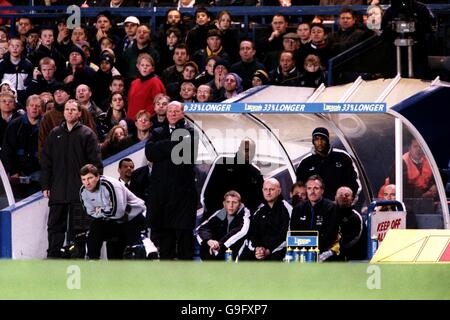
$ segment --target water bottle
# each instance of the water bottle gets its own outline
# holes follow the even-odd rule
[[[233,260],[232,251],[229,247],[225,252],[225,262],[232,262]]]
[[[306,255],[307,251],[304,247],[300,250],[299,257],[299,262],[302,263],[306,262]]]
[[[286,253],[284,260],[284,261],[288,263],[292,262],[294,257],[293,256],[293,252],[291,248],[289,247],[288,246]]]
[[[299,262],[300,258],[300,250],[297,248],[296,247],[293,251],[293,261],[295,262]]]

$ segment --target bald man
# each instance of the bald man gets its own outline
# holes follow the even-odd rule
[[[252,217],[250,224],[249,236],[244,245],[244,249],[239,256],[239,260],[282,260],[286,252],[286,236],[288,229],[292,207],[287,201],[283,200],[281,193],[281,186],[278,180],[274,178],[270,178],[264,181],[262,189],[264,200]]]

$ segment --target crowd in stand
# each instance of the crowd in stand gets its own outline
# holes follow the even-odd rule
[[[78,172],[82,166],[92,162],[101,171],[101,161],[140,141],[158,145],[160,134],[168,135],[171,114],[166,116],[168,106],[172,100],[183,102],[219,102],[232,97],[252,87],[268,84],[298,87],[317,87],[325,82],[327,60],[367,38],[374,32],[363,25],[359,26],[352,9],[343,8],[339,16],[339,30],[331,35],[321,22],[303,22],[297,25],[296,32],[288,32],[288,18],[276,13],[271,21],[272,30],[268,35],[254,42],[250,39],[241,39],[231,28],[232,17],[227,11],[220,12],[214,20],[205,7],[198,7],[195,12],[195,24],[188,27],[177,9],[168,9],[165,21],[155,34],[135,16],[129,16],[124,20],[121,32],[114,31],[114,19],[107,10],[96,16],[93,33],[81,25],[70,31],[63,21],[56,26],[36,26],[30,17],[18,18],[17,30],[0,29],[0,138],[2,142],[1,157],[15,190],[24,197],[41,189],[50,200],[49,239],[49,257],[58,257],[62,233],[67,228],[63,212],[80,210],[78,191],[81,185]],[[268,186],[261,186],[267,206],[257,210],[261,225],[259,230],[250,229],[253,239],[245,243],[253,258],[262,259],[273,255],[282,238],[279,234],[266,245],[264,240],[258,240],[258,232],[263,232],[268,225],[264,218],[275,206],[287,218],[280,222],[284,233],[289,224],[286,208],[279,198],[279,182],[266,180]],[[347,186],[357,198],[356,178],[352,176],[351,183],[326,182],[326,196],[333,199],[339,187]],[[155,230],[156,244],[169,235],[163,226],[162,230]],[[160,155],[149,149],[147,157],[152,162],[158,161]],[[314,180],[321,192],[316,201],[320,201],[324,188],[321,178]],[[329,250],[334,242],[339,240],[336,233],[330,236],[332,240],[323,251]],[[193,246],[189,246],[180,258],[190,257]],[[233,193],[229,196],[240,203],[242,194]],[[221,199],[229,189],[214,195]],[[251,209],[252,215],[260,202],[256,201]],[[219,248],[217,243],[213,243],[211,251]],[[169,165],[168,177],[175,170]],[[234,202],[230,200],[230,208],[236,209]],[[301,176],[303,182],[309,181],[307,176]],[[195,209],[195,203],[189,203],[190,209]],[[164,258],[173,257],[170,251]],[[322,134],[328,139],[328,132]],[[177,196],[187,189],[181,189]]]

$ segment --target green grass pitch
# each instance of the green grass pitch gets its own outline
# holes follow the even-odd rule
[[[246,299],[257,300],[268,299],[272,300],[337,299],[450,299],[450,264],[428,264],[378,265],[373,268],[368,263],[324,263],[320,264],[253,263],[128,261],[81,261],[75,260],[53,261],[24,261],[2,260],[0,264],[0,299],[166,299],[177,300],[218,299],[233,300]]]

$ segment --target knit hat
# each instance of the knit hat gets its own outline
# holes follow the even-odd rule
[[[61,90],[66,92],[66,93],[70,95],[71,93],[71,91],[64,83],[58,82],[52,86],[51,89],[51,93],[54,94],[57,90]]]
[[[224,77],[223,82],[225,82],[226,78],[231,75],[232,76],[233,76],[236,82],[236,93],[241,93],[243,91],[242,82],[242,78],[238,75],[236,73],[232,73],[230,72]]]
[[[313,141],[316,136],[321,136],[327,140],[327,141],[329,145],[329,133],[327,129],[323,127],[317,127],[319,128],[315,128],[312,133],[312,137]]]
[[[222,34],[220,30],[216,29],[210,29],[207,33],[207,38],[215,36],[221,38],[222,38]]]
[[[68,53],[69,57],[72,52],[76,52],[80,54],[84,62],[86,60],[86,56],[83,50],[79,47],[75,45],[72,45]]]
[[[259,78],[262,82],[263,85],[265,85],[269,83],[269,77],[267,73],[264,70],[260,69],[258,71],[257,69],[253,75],[253,77],[255,77]]]
[[[100,64],[102,61],[106,61],[109,62],[112,67],[114,63],[114,61],[113,57],[110,57],[112,56],[106,53],[104,53],[100,56],[99,60]]]
[[[214,72],[216,68],[221,65],[225,67],[227,70],[228,71],[230,70],[230,66],[228,62],[227,61],[223,59],[218,59],[220,60],[217,60],[215,65],[214,68]]]

